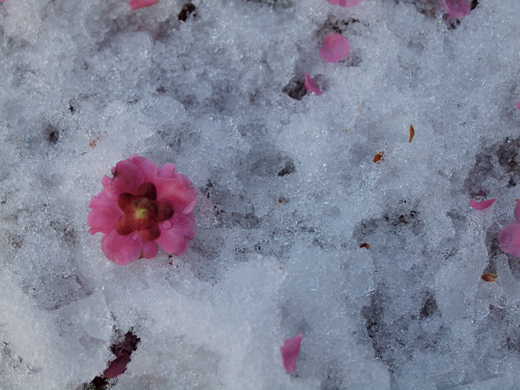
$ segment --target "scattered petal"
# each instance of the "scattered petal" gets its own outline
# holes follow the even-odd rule
[[[491,273],[487,273],[483,275],[482,274],[481,279],[486,282],[490,282],[493,283],[497,281],[497,275]]]
[[[474,200],[471,200],[469,203],[470,207],[471,207],[477,210],[484,210],[490,207],[497,199],[498,198],[494,198],[494,199],[480,201],[478,202]]]
[[[350,49],[347,39],[338,33],[329,33],[325,38],[323,43],[320,49],[320,55],[322,59],[326,62],[331,63],[336,63],[341,60],[345,58],[348,54]]]
[[[329,4],[333,5],[337,4],[343,7],[351,7],[355,6],[360,3],[361,0],[327,0]]]
[[[412,142],[413,138],[414,138],[415,132],[413,125],[410,125],[409,128],[409,142]]]
[[[292,374],[295,370],[296,363],[298,356],[303,335],[301,332],[300,334],[286,340],[283,345],[280,349],[282,357],[284,367],[288,373]]]
[[[304,85],[307,90],[308,91],[312,92],[317,96],[321,95],[323,93],[318,86],[315,80],[307,73],[305,73],[305,83]]]
[[[442,0],[441,5],[447,12],[447,17],[452,18],[459,19],[469,14],[471,10],[471,0]]]
[[[157,0],[130,0],[129,3],[131,10],[132,11],[133,11],[140,8],[152,6],[152,5],[156,4]]]
[[[520,224],[514,223],[503,226],[501,230],[498,235],[499,246],[501,250],[507,253],[511,254],[516,257],[520,257]]]
[[[104,377],[108,379],[117,377],[119,375],[123,373],[126,369],[127,364],[131,361],[130,356],[126,353],[122,353],[120,356],[110,363],[109,367],[104,371]]]

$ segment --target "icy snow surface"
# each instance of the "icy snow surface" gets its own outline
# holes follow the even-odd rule
[[[0,6],[0,389],[87,389],[115,357],[111,350],[129,331],[140,339],[125,373],[109,381],[112,389],[330,389],[520,389],[520,262],[498,249],[497,234],[503,225],[513,221],[514,199],[520,198],[519,61],[520,2],[516,0],[479,0],[470,14],[459,21],[447,20],[433,0],[364,0],[356,7],[346,9],[322,0],[194,0],[192,6],[181,0],[168,0],[131,12],[127,0],[5,0]],[[102,255],[99,235],[87,234],[88,201],[101,190],[101,177],[134,152],[160,164],[171,162],[198,187],[196,236],[182,259],[164,254],[120,268]],[[336,65],[323,62],[318,52],[326,34],[339,32],[350,41],[350,54]],[[302,332],[304,336],[294,375],[286,374],[279,351],[284,340]],[[315,78],[324,95],[305,94],[304,72]],[[468,201],[499,197],[494,206],[482,212],[471,208]],[[479,277],[486,272],[498,274],[498,283],[484,283]],[[373,156],[383,150],[384,160],[375,165]],[[408,143],[410,123],[415,127],[415,139]]]

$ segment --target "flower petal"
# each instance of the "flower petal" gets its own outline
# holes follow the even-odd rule
[[[158,253],[158,246],[156,242],[143,240],[142,245],[143,243],[142,250],[140,258],[144,255],[145,258],[148,259],[155,257]]]
[[[158,1],[156,0],[130,0],[129,3],[131,10],[132,11],[133,11],[140,8],[147,7],[148,7],[155,4]]]
[[[505,252],[511,254],[516,257],[520,257],[520,224],[513,223],[504,226],[498,234],[498,238],[500,249]]]
[[[166,163],[158,169],[157,175],[158,177],[167,179],[172,178],[173,175],[175,170],[175,165],[171,163]]]
[[[115,228],[104,235],[101,241],[101,249],[107,258],[119,265],[127,265],[138,259],[141,253],[142,247],[142,238],[137,232],[124,236],[118,234]]]
[[[144,239],[145,241],[153,241],[157,239],[160,235],[161,233],[157,224],[156,224],[146,229],[140,230],[139,231],[139,232]]]
[[[113,229],[117,220],[122,214],[116,202],[108,198],[107,194],[105,190],[101,190],[97,196],[93,197],[88,207],[92,209],[88,216],[87,225],[91,227],[89,231],[90,234],[94,234],[98,232],[106,233]]]
[[[321,95],[323,93],[318,86],[315,80],[307,73],[305,73],[305,81],[304,85],[307,90],[312,92],[317,96]]]
[[[117,162],[114,175],[108,187],[118,196],[122,193],[127,193],[136,194],[139,186],[145,182],[145,176],[141,169],[130,160],[129,159]]]
[[[345,58],[348,54],[350,49],[348,41],[341,34],[337,33],[329,33],[325,38],[321,48],[320,49],[320,55],[322,59],[326,62],[331,63],[336,63],[341,60]]]
[[[145,181],[148,182],[152,181],[153,178],[157,177],[157,175],[158,169],[156,164],[152,161],[147,159],[147,158],[139,156],[135,155],[137,156],[131,158],[132,162],[139,167],[145,176]]]
[[[194,228],[195,226],[193,213],[187,214],[176,213],[172,218],[159,224],[159,228],[161,233],[160,237],[154,241],[162,248],[162,250],[168,254],[174,254],[179,256],[185,253],[189,245],[189,240],[193,238],[195,232]]]
[[[351,7],[355,6],[360,3],[361,0],[327,0],[329,4],[335,5],[333,4],[338,4],[343,7]]]
[[[131,361],[130,357],[128,353],[122,353],[119,357],[112,361],[109,366],[104,372],[104,377],[108,379],[116,377],[124,372],[126,369],[127,364]]]
[[[459,19],[469,14],[471,10],[471,0],[442,0],[441,5],[447,12],[447,16],[451,18]]]
[[[166,202],[170,204],[175,212],[188,213],[193,209],[196,201],[196,190],[192,187],[187,187],[181,177],[181,175],[177,175],[179,176],[172,179],[155,178],[154,183],[157,190],[157,202]],[[187,209],[190,211],[185,211]]]
[[[145,197],[150,199],[154,201],[156,200],[156,190],[155,185],[151,182],[145,182],[138,188],[137,192],[137,196],[140,197]]]
[[[494,199],[480,201],[478,202],[474,200],[472,200],[469,202],[469,206],[477,210],[484,210],[490,207],[497,199],[498,198],[494,198]]]
[[[282,357],[284,367],[288,373],[292,374],[295,370],[296,363],[299,352],[302,339],[304,333],[300,333],[300,334],[286,340],[283,345],[280,349]]]

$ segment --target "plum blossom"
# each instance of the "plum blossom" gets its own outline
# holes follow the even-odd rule
[[[153,258],[158,254],[158,245],[165,253],[179,256],[185,253],[194,234],[194,218],[193,211],[196,201],[196,191],[191,185],[191,181],[185,176],[175,172],[175,166],[170,162],[157,169],[156,163],[132,153],[128,159],[118,162],[112,170],[113,177],[104,176],[102,180],[103,188],[99,194],[93,197],[89,205],[90,211],[87,222],[90,234],[102,232],[101,249],[107,258],[119,265],[127,265],[140,258]]]
[[[500,249],[505,252],[511,254],[516,257],[520,257],[520,199],[516,199],[517,204],[514,212],[516,223],[511,223],[504,226],[499,233],[498,237],[499,245]]]
[[[449,18],[459,19],[469,14],[471,10],[471,0],[441,0],[441,7],[445,9]]]
[[[497,199],[498,198],[494,198],[494,199],[485,200],[477,202],[478,201],[472,200],[469,203],[469,204],[473,209],[480,210],[484,210],[490,207]]]
[[[317,96],[321,95],[323,93],[319,87],[318,86],[315,80],[307,73],[305,73],[305,81],[304,85],[307,91],[311,91],[312,92]]]
[[[292,374],[295,370],[296,362],[299,353],[300,347],[302,341],[303,333],[302,333],[286,340],[283,345],[280,349],[282,357],[284,367],[288,373]]]
[[[332,5],[338,4],[343,7],[351,7],[355,6],[360,3],[361,0],[327,0],[328,3]]]
[[[157,0],[130,0],[129,3],[131,10],[132,11],[133,11],[140,8],[152,6],[152,5],[156,4]]]
[[[348,54],[350,49],[348,41],[341,34],[337,33],[329,33],[325,38],[323,43],[320,49],[320,55],[322,59],[326,62],[331,63],[336,63],[341,60],[345,58]]]

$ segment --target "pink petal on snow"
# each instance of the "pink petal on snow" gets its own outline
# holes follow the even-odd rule
[[[496,197],[495,199],[485,200],[478,202],[474,200],[471,200],[469,203],[470,207],[471,207],[477,210],[484,210],[490,207],[497,199]]]
[[[459,19],[469,14],[471,10],[471,1],[467,0],[443,0],[441,4],[442,6],[447,12],[448,17]]]
[[[166,163],[158,169],[157,176],[161,178],[168,179],[172,178],[174,174],[175,169],[175,165],[171,163]]]
[[[119,265],[126,265],[131,263],[140,257],[142,248],[142,237],[137,231],[124,236],[117,233],[115,228],[104,235],[101,241],[101,249],[107,258]]]
[[[186,214],[192,211],[196,201],[196,190],[192,187],[186,187],[185,183],[181,175],[172,179],[155,178],[153,182],[155,184],[157,191],[157,202],[165,202],[170,203],[176,213],[181,212]]]
[[[120,161],[116,165],[113,178],[109,184],[109,189],[114,192],[117,197],[122,193],[128,193],[135,194],[140,185],[145,182],[145,175],[141,169],[129,159]]]
[[[109,367],[104,371],[104,376],[108,379],[116,377],[124,372],[126,369],[127,364],[131,361],[130,357],[129,357],[128,353],[124,353],[116,359],[110,363]]]
[[[341,60],[345,58],[348,54],[350,49],[348,41],[341,34],[337,33],[329,33],[325,38],[321,48],[320,49],[320,55],[322,59],[326,62],[331,63],[336,63]]]
[[[92,210],[90,212],[87,219],[87,225],[92,228],[89,231],[90,234],[94,234],[98,232],[107,233],[115,227],[115,223],[122,214],[122,212],[119,208],[117,203],[110,199],[109,199],[105,190],[101,190],[99,194],[93,197],[89,205]]]
[[[160,246],[162,250],[168,254],[173,254],[180,256],[186,252],[188,248],[190,239],[193,239],[195,232],[195,221],[193,213],[187,214],[175,213],[172,218],[159,224],[161,235],[154,241]]]
[[[146,259],[150,259],[158,255],[158,244],[154,241],[148,241],[144,239],[142,241],[142,250],[141,248],[142,253]]]
[[[131,9],[131,11],[133,11],[140,8],[147,7],[154,5],[157,1],[155,0],[130,0],[129,4]]]
[[[305,83],[304,85],[307,90],[312,92],[317,96],[321,95],[323,93],[318,86],[315,80],[307,73],[305,73]]]
[[[520,224],[513,223],[504,226],[501,230],[498,235],[499,246],[501,250],[507,253],[511,254],[516,257],[520,257]]]
[[[297,359],[299,353],[300,347],[302,341],[303,333],[302,333],[286,340],[283,345],[280,349],[282,357],[284,367],[289,374],[294,373]]]
[[[131,160],[134,164],[138,166],[144,174],[145,176],[145,181],[147,182],[151,182],[157,175],[158,169],[156,164],[152,161],[147,159],[147,158],[139,156],[134,156]]]
[[[338,4],[343,7],[351,7],[355,6],[360,3],[361,0],[327,0],[329,4],[333,5]]]

